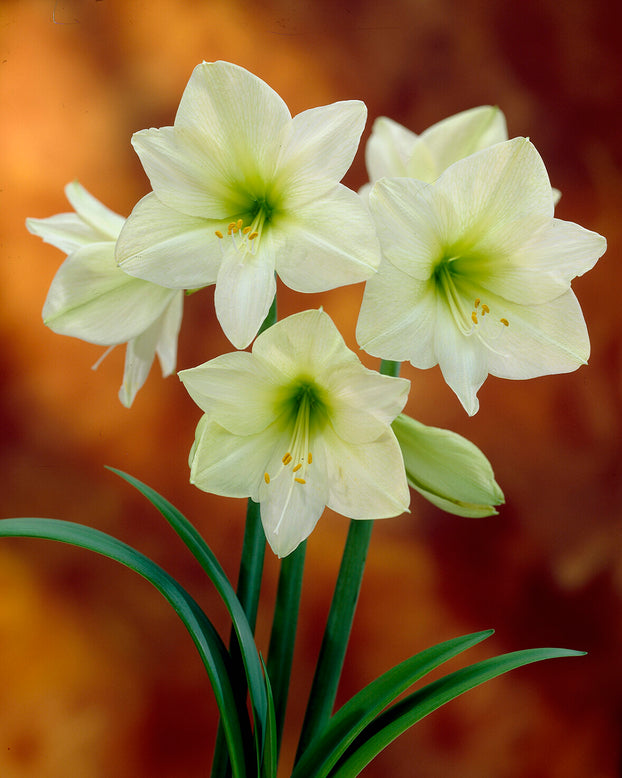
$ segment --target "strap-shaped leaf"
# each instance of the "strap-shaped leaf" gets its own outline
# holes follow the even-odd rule
[[[331,778],[352,778],[360,773],[367,764],[395,739],[415,723],[436,709],[467,691],[489,680],[518,667],[551,658],[579,656],[585,653],[566,649],[543,648],[519,651],[488,659],[457,671],[426,686],[393,705],[368,725],[352,744],[334,769],[330,774]]]
[[[242,778],[247,775],[254,762],[253,744],[247,711],[236,703],[230,671],[228,654],[223,642],[199,606],[180,584],[150,559],[123,542],[98,530],[75,523],[51,519],[34,518],[0,519],[0,537],[26,537],[48,539],[84,548],[114,560],[136,572],[151,583],[169,602],[188,630],[198,650],[209,677],[223,722],[234,776]]]
[[[264,758],[262,764],[261,778],[276,778],[278,765],[278,731],[276,717],[275,706],[270,682],[266,667],[262,657],[262,664],[265,675],[268,700],[268,712],[266,726],[266,732],[264,754]]]
[[[218,560],[198,531],[178,509],[156,491],[134,477],[114,468],[108,468],[132,485],[156,507],[192,553],[204,570],[220,595],[230,615],[238,640],[245,671],[255,723],[255,734],[258,765],[261,765],[267,710],[267,699],[265,681],[259,656],[254,639],[253,632],[243,608],[235,592]]]
[[[291,778],[325,778],[352,742],[378,714],[413,684],[432,670],[493,634],[493,630],[487,630],[447,641],[425,650],[397,665],[366,686],[339,709],[324,728],[310,743],[295,767]]]

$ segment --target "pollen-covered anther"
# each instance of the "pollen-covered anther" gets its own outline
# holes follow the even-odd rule
[[[266,484],[269,484],[271,479],[267,471],[264,474],[264,480]]]
[[[286,466],[290,464],[292,460],[292,455],[288,452],[283,456],[282,461],[283,465]]]
[[[293,479],[295,480],[294,481],[300,484],[306,484],[306,480],[302,478],[297,477]]]
[[[476,311],[473,311],[471,314],[471,318],[474,324],[477,325],[478,323],[478,319]]]
[[[218,239],[223,239],[223,234],[220,230],[216,230],[215,233],[216,237],[220,238]]]
[[[509,322],[507,319],[503,318],[501,318],[500,321],[503,325],[507,327],[509,326]]]
[[[299,463],[293,468],[293,472],[296,472],[302,468],[302,465],[303,464]]]

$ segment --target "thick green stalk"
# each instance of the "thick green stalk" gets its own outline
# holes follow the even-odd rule
[[[374,522],[370,520],[352,520],[350,526],[326,626],[310,694],[295,761],[298,760],[313,737],[326,723],[331,716],[336,696],[361,585],[366,558]],[[395,377],[399,375],[400,363],[383,360],[380,369],[381,374]]]
[[[265,536],[261,522],[260,505],[248,498],[245,529],[237,588],[236,592],[248,619],[250,626],[254,630],[256,621],[261,585],[265,552]],[[210,778],[226,778],[232,774],[222,727],[219,723]],[[237,691],[241,696],[246,694],[246,683],[242,660],[235,631],[232,627],[230,639],[230,649],[233,665],[239,669],[238,675],[240,683]],[[276,294],[267,315],[259,330],[259,334],[277,321]]]
[[[274,700],[277,738],[277,753],[280,745],[286,709],[300,602],[306,547],[306,540],[289,555],[282,560],[267,662],[267,670],[271,685]]]

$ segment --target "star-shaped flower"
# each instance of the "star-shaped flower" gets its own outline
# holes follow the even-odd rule
[[[216,283],[215,310],[225,333],[237,348],[244,348],[253,340],[275,296],[275,271],[290,288],[303,292],[318,292],[370,278],[381,260],[372,220],[355,193],[339,183],[352,162],[366,118],[366,108],[361,101],[347,101],[307,110],[292,118],[286,104],[266,83],[242,68],[224,61],[197,65],[184,92],[173,126],[137,132],[132,141],[154,189],[136,205],[122,232],[117,247],[117,261],[127,273],[173,288],[197,288]]]
[[[124,376],[118,398],[128,408],[145,381],[156,354],[159,358],[164,376],[170,375],[175,369],[177,350],[177,339],[182,317],[183,293],[128,276],[116,264],[114,254],[116,241],[124,222],[123,218],[100,203],[76,181],[65,187],[66,196],[75,211],[41,219],[30,218],[25,222],[29,231],[68,254],[53,280],[42,313],[44,323],[56,333],[72,336],[91,343],[109,346],[127,343]]]
[[[270,545],[278,556],[287,556],[310,534],[326,506],[352,519],[373,519],[395,516],[408,509],[409,495],[401,451],[390,425],[405,404],[409,388],[408,380],[383,376],[362,366],[356,355],[348,349],[330,317],[321,310],[310,310],[290,316],[266,330],[254,341],[252,353],[241,351],[223,355],[178,375],[194,400],[205,413],[197,426],[195,443],[190,454],[191,482],[203,490],[226,496],[251,498],[261,504],[262,523]]]
[[[477,392],[488,373],[500,377],[518,379],[571,371],[588,360],[589,338],[579,303],[570,288],[571,280],[589,270],[606,249],[606,239],[579,226],[553,217],[553,196],[544,164],[532,144],[522,137],[490,147],[453,164],[431,185],[410,178],[380,180],[370,194],[370,208],[376,221],[384,258],[378,273],[367,282],[357,328],[357,340],[368,353],[392,360],[409,360],[415,367],[426,368],[439,364],[444,377],[470,415],[478,410]]]

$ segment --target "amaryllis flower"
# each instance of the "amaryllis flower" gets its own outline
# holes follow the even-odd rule
[[[487,148],[451,165],[434,183],[428,184],[412,179],[384,179],[377,182],[370,196],[370,207],[376,222],[384,257],[378,273],[367,282],[357,328],[358,343],[369,353],[389,360],[409,360],[415,367],[426,368],[439,364],[445,379],[470,415],[478,410],[477,392],[489,373],[498,377],[518,379],[571,371],[587,361],[590,341],[579,303],[570,288],[571,280],[589,270],[606,249],[606,239],[577,225],[553,217],[553,197],[546,169],[533,145],[522,137]]]
[[[410,383],[405,379],[385,377],[362,366],[357,356],[349,350],[329,316],[320,310],[310,310],[287,317],[265,331],[255,339],[251,353],[242,351],[219,356],[201,366],[178,373],[185,387],[204,413],[197,428],[195,442],[190,455],[191,482],[203,490],[231,497],[250,497],[260,504],[262,523],[269,543],[278,556],[287,556],[310,534],[326,506],[352,519],[374,519],[398,515],[408,508],[409,496],[402,454],[390,424],[405,405]]]
[[[356,194],[339,183],[352,162],[366,118],[366,108],[361,101],[346,101],[308,110],[292,118],[283,100],[266,83],[242,68],[224,61],[197,65],[188,83],[172,126],[138,132],[131,139],[154,189],[136,205],[122,232],[117,247],[117,261],[127,273],[173,288],[197,288],[216,283],[215,308],[225,334],[237,348],[245,348],[254,338],[271,305],[276,290],[275,271],[286,285],[299,292],[318,292],[370,278],[379,263],[379,248],[371,219]]]
[[[56,333],[72,336],[91,343],[109,346],[127,343],[124,376],[119,396],[122,403],[128,408],[145,381],[157,352],[164,377],[176,370],[177,339],[182,317],[183,293],[128,276],[116,264],[114,254],[116,241],[124,222],[123,218],[100,203],[76,181],[66,186],[65,193],[75,212],[65,213],[42,219],[29,218],[26,222],[28,230],[68,254],[53,280],[42,311],[44,323]]]
[[[451,164],[482,149],[508,139],[505,117],[499,108],[490,106],[479,106],[456,114],[434,124],[418,135],[390,118],[380,117],[375,120],[365,151],[366,164],[370,182],[359,191],[367,199],[372,184],[383,177],[409,177],[428,182],[434,181]]]

